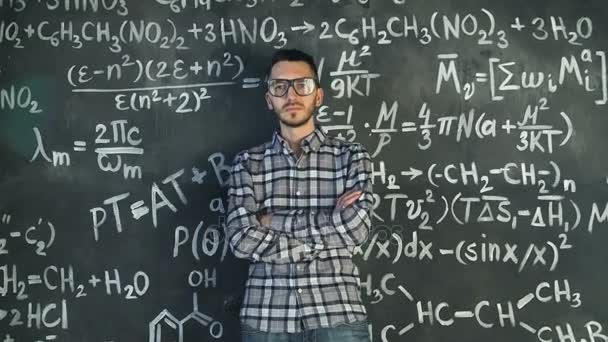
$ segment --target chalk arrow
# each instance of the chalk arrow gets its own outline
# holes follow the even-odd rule
[[[304,21],[304,25],[302,26],[297,26],[291,27],[292,31],[297,31],[304,30],[303,34],[305,34],[311,31],[316,27],[306,21]]]
[[[402,170],[401,175],[406,176],[410,176],[410,180],[412,180],[421,175],[422,175],[422,171],[414,168],[412,167],[411,166],[409,171],[403,171]]]

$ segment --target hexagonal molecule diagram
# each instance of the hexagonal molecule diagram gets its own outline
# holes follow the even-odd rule
[[[184,318],[180,320],[178,319],[166,309],[160,312],[149,324],[149,337],[148,342],[184,342],[185,331],[196,331],[196,339],[199,341],[206,331],[209,335],[215,339],[221,338],[223,334],[223,326],[220,322],[215,320],[210,316],[198,311],[197,293],[193,293],[193,311]]]

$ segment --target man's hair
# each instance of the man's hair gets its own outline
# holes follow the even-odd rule
[[[301,61],[308,64],[312,70],[315,78],[318,79],[317,68],[314,60],[312,56],[302,51],[295,49],[280,49],[273,54],[271,59],[271,63],[267,70],[266,74],[266,78],[269,79],[271,71],[274,65],[279,62],[284,61],[297,62]]]

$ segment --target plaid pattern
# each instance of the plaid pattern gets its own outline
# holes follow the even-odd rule
[[[342,323],[360,321],[367,318],[366,310],[361,300],[359,270],[352,260],[354,247],[363,244],[369,235],[373,200],[371,177],[371,159],[365,148],[360,143],[351,143],[328,136],[318,128],[301,141],[302,153],[298,159],[286,142],[276,130],[271,141],[240,152],[234,157],[228,188],[228,215],[225,228],[230,248],[236,257],[250,260],[249,273],[240,314],[241,322],[258,330],[269,332],[300,332],[306,329],[329,327]],[[343,193],[353,189],[363,190],[361,197],[348,207],[334,209],[337,200]],[[269,212],[272,218],[269,227],[261,225],[256,216]]]

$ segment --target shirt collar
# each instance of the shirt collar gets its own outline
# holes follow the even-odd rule
[[[307,153],[311,150],[317,152],[318,152],[321,146],[325,140],[325,133],[317,126],[314,131],[302,139],[301,144],[302,150]],[[273,134],[272,145],[273,150],[277,152],[283,151],[287,153],[292,150],[289,144],[281,135],[279,129],[276,129]]]

